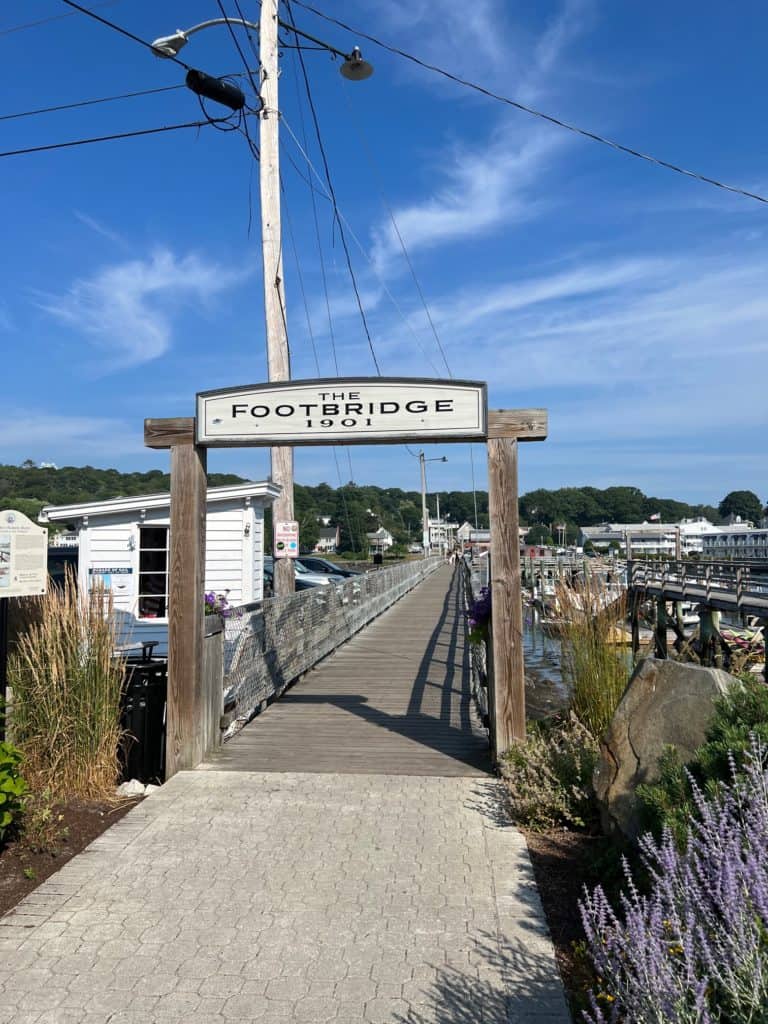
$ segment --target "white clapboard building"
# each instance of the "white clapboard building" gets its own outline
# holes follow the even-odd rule
[[[40,522],[63,522],[72,526],[78,537],[78,584],[83,593],[98,581],[112,591],[118,628],[118,646],[125,647],[155,640],[159,642],[155,654],[164,654],[167,649],[170,494],[161,493],[42,508]],[[224,594],[232,607],[263,599],[264,510],[279,495],[279,488],[267,481],[243,484],[210,488],[207,493],[205,591]]]

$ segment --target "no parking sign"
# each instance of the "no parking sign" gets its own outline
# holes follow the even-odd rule
[[[299,551],[299,523],[295,521],[283,521],[274,523],[274,558],[297,558]]]

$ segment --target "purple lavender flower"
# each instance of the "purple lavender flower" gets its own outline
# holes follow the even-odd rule
[[[694,785],[695,814],[689,819],[689,837],[685,851],[681,854],[668,831],[657,844],[650,834],[640,838],[640,852],[650,880],[647,894],[640,894],[626,865],[627,890],[620,899],[620,914],[614,911],[600,886],[585,896],[580,908],[591,956],[599,979],[599,989],[591,994],[591,1010],[584,1013],[585,1020],[593,1024],[621,1021],[627,1024],[705,1024],[716,1021],[732,1024],[764,1024],[768,1019],[768,752],[754,736],[740,777],[732,763],[732,781],[710,800]]]

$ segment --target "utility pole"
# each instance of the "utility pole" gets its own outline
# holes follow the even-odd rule
[[[280,198],[278,77],[278,0],[262,0],[259,25],[260,45],[260,71],[262,107],[260,117],[260,185],[267,357],[269,382],[290,380],[290,368],[283,273]],[[293,448],[283,446],[271,448],[271,479],[283,489],[273,505],[273,522],[294,520]],[[294,566],[291,558],[275,558],[274,563],[274,592],[277,597],[294,593]]]
[[[419,451],[419,455],[421,475],[422,516],[423,538],[423,556],[425,557],[430,553],[429,548],[429,525],[428,512],[426,498],[426,477],[425,456],[423,451]]]

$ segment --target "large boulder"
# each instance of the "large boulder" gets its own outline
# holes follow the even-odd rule
[[[638,664],[600,745],[601,755],[594,777],[594,786],[601,809],[604,827],[608,831],[618,830],[633,839],[639,832],[634,791],[639,784],[653,782],[658,778],[658,761],[664,747],[670,745],[676,747],[683,762],[689,761],[703,741],[714,710],[714,700],[740,682],[725,670],[650,658]]]

